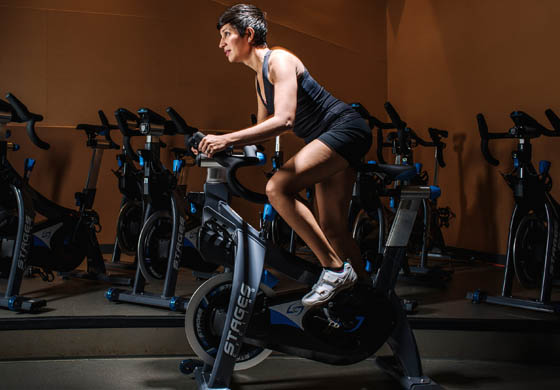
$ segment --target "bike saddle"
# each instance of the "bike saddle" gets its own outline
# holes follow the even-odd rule
[[[379,164],[375,162],[370,162],[362,164],[357,168],[361,172],[369,172],[382,173],[386,175],[389,179],[394,180],[405,180],[410,179],[416,175],[417,175],[417,170],[415,166],[403,165]]]

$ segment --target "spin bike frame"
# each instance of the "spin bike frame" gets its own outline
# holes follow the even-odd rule
[[[553,236],[553,224],[560,223],[560,207],[545,187],[544,178],[540,178],[532,163],[532,150],[531,139],[541,136],[554,137],[560,137],[560,119],[549,109],[545,113],[555,130],[550,130],[541,125],[533,118],[521,111],[515,111],[509,114],[515,125],[506,133],[490,133],[483,114],[478,114],[477,119],[481,143],[481,151],[488,163],[494,166],[499,165],[499,161],[493,157],[488,147],[489,139],[518,139],[517,150],[511,153],[516,173],[512,187],[515,203],[510,222],[504,276],[500,296],[489,296],[478,290],[467,293],[467,298],[477,303],[484,302],[545,312],[560,313],[560,303],[551,302],[551,292],[553,284],[553,266],[558,266],[555,252],[560,246],[558,238]],[[513,281],[515,272],[514,261],[514,254],[515,234],[519,226],[521,219],[531,211],[536,211],[544,208],[548,228],[547,232],[545,257],[538,299],[519,298],[512,295]],[[540,174],[546,176],[550,167],[550,162],[541,161]]]
[[[233,269],[233,282],[227,314],[215,363],[212,367],[205,366],[194,369],[199,389],[225,389],[229,388],[234,366],[250,321],[257,294],[263,275],[265,263],[301,283],[311,285],[318,279],[321,268],[304,261],[282,249],[270,246],[261,233],[244,221],[225,201],[206,199],[204,209],[204,221],[212,219],[229,231],[235,242],[235,261]],[[400,197],[399,209],[387,241],[383,263],[374,282],[374,287],[386,295],[397,314],[397,324],[388,342],[394,353],[394,357],[377,359],[378,364],[398,379],[406,389],[442,389],[428,377],[423,376],[421,364],[415,340],[400,301],[394,290],[398,274],[406,255],[406,250],[418,208],[422,200],[439,195],[440,191],[438,187],[405,186],[394,190],[393,195]],[[243,156],[230,155],[223,153],[215,154],[212,160],[226,168],[227,184],[232,194],[255,203],[264,204],[268,200],[265,195],[251,191],[242,185],[236,178],[236,171],[242,167],[263,164],[264,156],[258,153],[255,146],[245,146]],[[367,169],[380,171],[393,177],[415,169],[405,166],[370,165]],[[196,147],[204,135],[197,132],[187,144]]]

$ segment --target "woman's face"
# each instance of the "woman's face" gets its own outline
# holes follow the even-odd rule
[[[221,40],[220,38],[219,48],[223,49],[226,56],[229,62],[241,62],[247,56],[250,49],[250,45],[248,41],[248,33],[243,37],[241,37],[236,29],[229,24],[225,24],[220,30]]]

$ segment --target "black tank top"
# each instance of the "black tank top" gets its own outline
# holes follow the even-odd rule
[[[351,107],[334,97],[312,78],[306,69],[302,74],[298,76],[297,104],[295,121],[293,129],[295,134],[307,143],[316,138],[325,131],[333,121],[339,118],[340,114],[349,109],[353,111]],[[264,90],[266,98],[266,103],[262,96],[260,86],[257,79],[257,88],[259,96],[266,108],[269,116],[274,114],[274,87],[269,80],[268,73],[268,64],[270,55],[273,50],[269,50],[265,55],[263,63],[263,78]]]

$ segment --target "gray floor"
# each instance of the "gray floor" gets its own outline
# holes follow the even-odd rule
[[[414,316],[434,318],[546,319],[556,319],[555,315],[491,305],[474,305],[464,298],[467,292],[480,287],[492,294],[498,291],[504,269],[491,266],[478,264],[475,268],[459,265],[454,267],[453,279],[445,289],[431,288],[400,282],[397,286],[397,292],[402,298],[416,299],[420,304]],[[38,277],[23,280],[21,294],[33,298],[46,299],[48,308],[40,313],[14,313],[7,310],[0,310],[0,318],[60,316],[140,316],[151,315],[158,316],[167,315],[171,316],[182,315],[165,309],[122,303],[113,303],[106,300],[103,294],[112,284],[92,281],[74,279],[64,280],[57,276],[54,282],[44,282]],[[182,269],[179,276],[176,294],[182,296],[190,296],[200,284],[188,269]],[[146,286],[146,291],[161,292],[162,282]],[[288,289],[298,285],[284,278],[279,287]],[[524,291],[518,287],[519,295],[536,296],[535,291]],[[5,291],[6,279],[0,279],[0,291]],[[552,298],[560,301],[560,292],[556,288]],[[134,271],[125,271],[132,278]],[[110,270],[114,274],[121,271]]]
[[[103,389],[128,390],[148,389],[163,390],[196,389],[196,382],[188,376],[181,374],[178,369],[179,357],[165,358],[136,358],[63,360],[0,362],[1,389],[6,390],[24,389],[28,390]],[[375,366],[371,359],[355,365],[344,367],[334,367],[299,359],[280,356],[270,358],[257,367],[236,373],[232,385],[232,389],[247,390],[300,389],[318,390],[330,389],[359,390],[400,389],[399,385]],[[558,389],[559,366],[529,366],[517,364],[475,361],[443,360],[424,360],[425,373],[448,390],[461,389],[476,389],[495,390]]]
[[[179,372],[178,364],[182,356],[192,353],[186,344],[183,328],[159,328],[114,329],[18,330],[0,332],[0,390],[29,389],[196,389],[195,381]],[[559,351],[560,338],[549,334],[439,331],[424,330],[415,332],[426,373],[447,389],[559,389],[559,365],[534,365],[503,362],[507,360],[528,361],[545,355],[546,351]],[[233,389],[255,390],[266,389],[396,389],[400,387],[369,361],[346,367],[333,367],[305,360],[275,355],[257,367],[235,374]],[[501,282],[503,269],[485,265],[470,267],[456,264],[452,281],[446,289],[429,288],[399,282],[397,290],[400,296],[418,300],[419,308],[413,316],[421,318],[484,319],[528,319],[559,320],[556,315],[484,304],[475,306],[465,299],[466,292],[478,288],[496,292]],[[184,316],[164,309],[107,301],[103,294],[110,285],[104,283],[71,279],[67,281],[57,277],[53,283],[47,283],[37,278],[23,280],[22,292],[26,295],[47,300],[49,309],[37,314],[16,313],[0,309],[0,319],[78,316]],[[177,295],[190,296],[200,283],[188,270],[182,270],[178,282]],[[281,288],[289,289],[294,283],[282,279]],[[145,288],[150,291],[161,289],[161,285],[152,285]],[[460,359],[490,359],[494,361],[456,360]],[[0,292],[5,288],[5,281],[0,279]],[[518,290],[519,294],[527,295],[535,292]],[[554,299],[560,299],[559,291],[555,291]],[[485,348],[485,356],[480,355]],[[90,358],[100,356],[110,358]]]

